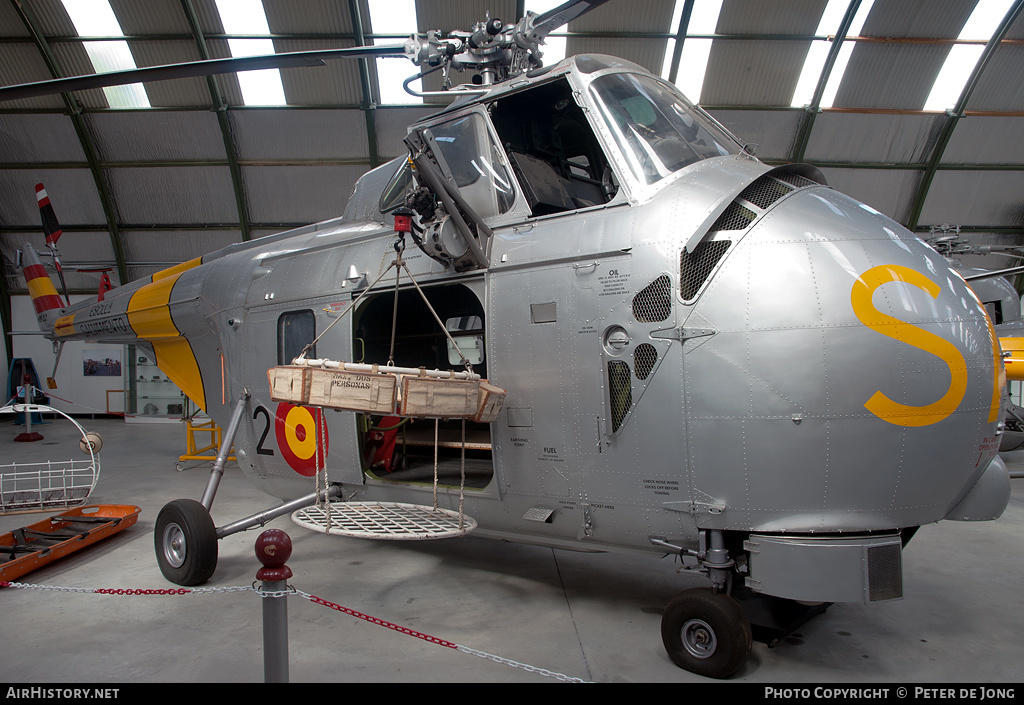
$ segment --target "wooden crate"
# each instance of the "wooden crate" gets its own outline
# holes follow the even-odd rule
[[[311,368],[304,366],[286,365],[273,367],[268,370],[268,377],[271,397],[272,401],[305,404],[309,401],[311,378]]]
[[[391,414],[395,412],[397,392],[397,379],[396,375],[333,369],[312,368],[308,403],[312,405],[361,412]]]
[[[484,423],[491,423],[496,419],[503,405],[506,394],[505,390],[492,385],[485,380],[481,380],[480,385],[480,390],[479,403],[477,411],[473,418],[473,421]]]
[[[467,380],[432,378],[423,376],[403,375],[401,382],[401,398],[399,408],[399,415],[422,418],[463,418],[470,419],[475,416],[479,408],[480,384],[478,380]]]

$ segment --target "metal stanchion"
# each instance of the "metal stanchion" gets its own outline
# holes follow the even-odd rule
[[[287,683],[289,679],[288,652],[287,595],[263,597],[263,627],[265,683]],[[275,593],[287,590],[287,580],[292,577],[292,571],[285,564],[291,554],[292,548],[291,540],[287,533],[279,529],[269,529],[260,534],[255,545],[256,555],[264,567],[257,572],[256,579],[262,581],[262,592]]]
[[[43,436],[39,433],[32,430],[32,413],[29,409],[35,398],[35,388],[31,385],[29,376],[26,374],[23,387],[21,387],[25,409],[23,413],[25,421],[25,431],[13,439],[18,442],[30,442],[43,440]]]

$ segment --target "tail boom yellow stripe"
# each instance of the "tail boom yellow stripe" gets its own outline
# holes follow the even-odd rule
[[[133,294],[128,306],[128,316],[130,324],[138,337],[152,343],[158,367],[193,401],[205,411],[206,403],[202,375],[189,341],[183,337],[172,320],[169,303],[172,289],[183,272],[199,264],[197,259],[154,275],[151,283],[144,286]]]

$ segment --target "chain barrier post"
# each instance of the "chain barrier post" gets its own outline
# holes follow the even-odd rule
[[[285,563],[291,555],[292,545],[289,535],[280,529],[267,529],[256,539],[255,550],[257,558],[264,566],[256,574],[257,580],[262,581],[262,591],[266,593],[283,593],[279,595],[266,596],[262,599],[265,683],[285,683],[289,682],[287,603],[287,580],[293,576],[291,569]]]
[[[26,373],[24,376],[21,392],[18,396],[22,396],[25,407],[24,413],[25,431],[14,438],[15,441],[22,442],[32,442],[40,440],[44,438],[41,434],[32,430],[32,412],[29,405],[33,404],[35,396],[35,389],[32,385],[30,375]]]

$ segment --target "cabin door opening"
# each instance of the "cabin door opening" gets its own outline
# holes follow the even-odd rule
[[[391,482],[434,484],[436,430],[438,485],[459,487],[465,469],[465,488],[487,487],[493,476],[490,425],[466,421],[464,442],[462,419],[443,420],[403,418],[393,415],[359,414],[357,418],[359,443],[364,472],[370,479]],[[462,371],[459,351],[471,362],[473,372],[487,378],[487,362],[484,343],[485,330],[483,305],[473,291],[464,284],[422,287],[430,307],[415,289],[399,290],[395,327],[394,362],[395,366]],[[355,313],[353,350],[356,362],[386,364],[391,353],[394,290],[369,296]],[[429,308],[434,310],[459,348],[454,349]]]

